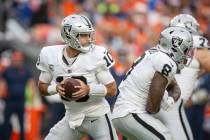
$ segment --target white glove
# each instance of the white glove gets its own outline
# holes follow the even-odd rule
[[[168,96],[164,98],[163,98],[161,102],[161,108],[166,111],[167,111],[167,112],[171,110],[175,102],[173,98],[174,97]]]

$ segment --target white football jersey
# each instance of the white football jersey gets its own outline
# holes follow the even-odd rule
[[[208,41],[206,38],[200,35],[193,35],[193,48],[209,48]]]
[[[181,98],[185,100],[183,101],[187,101],[190,97],[193,91],[195,86],[196,86],[196,83],[200,69],[200,64],[198,60],[194,57],[189,65],[190,66],[187,66],[183,69],[182,70],[180,74],[176,74],[175,77],[181,89]],[[200,35],[193,35],[193,48],[195,48],[195,52],[197,48],[208,48],[208,40],[204,37]]]
[[[194,59],[193,57],[189,65],[190,66],[185,66],[181,71],[181,72],[175,75],[176,80],[181,90],[181,98],[186,102],[190,97],[196,85],[196,83],[200,69],[200,64],[198,60],[194,57]]]
[[[183,68],[185,69],[182,69],[180,73],[175,75],[175,77],[179,86],[181,90],[181,98],[185,100],[183,101],[187,101],[191,95],[195,86],[198,76],[200,69],[200,65],[197,59],[195,58],[193,58],[191,64],[190,62],[189,66]]]
[[[144,55],[140,57],[136,60],[131,68],[128,72],[125,79],[121,83],[119,87],[120,93],[115,104],[113,112],[113,118],[122,117],[128,114],[129,113],[141,113],[145,112],[146,103],[149,92],[149,87],[150,89],[151,82],[156,71],[160,72],[161,73],[170,81],[174,76],[177,71],[177,64],[165,53],[160,51],[155,48],[146,51]]]
[[[52,76],[53,82],[58,82],[59,77],[60,78],[65,78],[73,76],[82,76],[86,78],[87,82],[87,84],[96,83],[100,83],[99,79],[97,79],[96,74],[99,69],[109,69],[114,63],[114,62],[110,55],[104,47],[102,47],[94,45],[88,53],[80,53],[72,64],[68,64],[68,63],[64,56],[65,45],[55,45],[57,46],[52,46],[44,47],[41,51],[39,58],[36,65],[39,70],[44,71],[50,72]],[[109,112],[110,108],[108,102],[104,99],[106,98],[102,97],[90,96],[88,100],[85,102],[68,101],[62,100],[65,105],[65,107],[70,115],[71,116],[79,115],[91,117],[99,116]]]

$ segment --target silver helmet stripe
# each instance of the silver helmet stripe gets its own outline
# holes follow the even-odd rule
[[[80,16],[83,18],[84,18],[84,19],[87,23],[87,25],[90,29],[92,27],[90,21],[84,16]]]

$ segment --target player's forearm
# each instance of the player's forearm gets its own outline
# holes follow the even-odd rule
[[[40,80],[38,83],[38,88],[42,96],[49,96],[52,95],[48,93],[48,90],[49,84],[41,82]]]
[[[171,82],[168,86],[167,89],[169,96],[173,97],[174,101],[177,101],[179,98],[181,94],[181,92],[180,88],[175,79],[172,81]]]
[[[164,93],[165,89],[161,88],[158,87],[160,86],[152,86],[154,87],[150,88],[150,92],[148,96],[146,107],[146,111],[153,114],[154,113],[155,113],[159,112],[160,108],[160,107],[162,96]]]
[[[179,87],[174,87],[172,91],[167,93],[169,93],[169,96],[173,97],[174,101],[176,101],[180,98],[181,92]]]
[[[160,108],[160,103],[159,105],[155,105],[151,103],[150,103],[146,105],[146,111],[149,113],[154,114],[158,112],[159,112]],[[149,100],[148,102],[150,102]]]
[[[117,90],[115,82],[111,82],[111,83],[105,85],[101,84],[90,84],[89,87],[89,95],[92,96],[99,96],[103,97],[106,96],[111,97],[116,95],[116,90]]]
[[[146,111],[150,113],[156,113],[160,110],[160,106],[162,98],[164,94],[166,86],[168,82],[168,81],[164,76],[163,77],[161,73],[157,72],[155,73],[150,86],[149,93],[146,105]]]
[[[108,97],[112,97],[116,95],[117,91],[117,87],[115,82],[111,82],[113,83],[110,83],[105,86],[107,90],[107,92],[106,96]]]
[[[116,83],[113,77],[109,71],[110,70],[99,69],[97,75],[96,75],[98,80],[99,80],[102,85],[103,83],[104,89],[105,87],[105,92],[107,92],[103,95],[110,97],[117,95],[116,94],[117,88]]]

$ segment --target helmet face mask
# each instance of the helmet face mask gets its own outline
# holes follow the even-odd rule
[[[79,33],[77,36],[77,38],[79,42],[82,47],[87,47],[91,45],[94,41],[94,38],[93,33]]]
[[[177,64],[178,65],[178,69],[180,69],[184,68],[184,67],[187,62],[188,57],[192,57],[193,56],[188,56],[189,52],[191,52],[191,50],[193,42],[191,34],[185,28],[179,27],[169,27],[167,28],[161,32],[159,42],[159,48],[163,51],[167,53]]]
[[[195,34],[199,34],[199,26],[200,26],[196,19],[190,15],[186,14],[180,14],[176,16],[170,21],[170,25],[168,25],[172,27],[173,26],[183,27],[187,29],[190,33]]]
[[[94,41],[94,29],[92,24],[87,17],[79,15],[70,15],[63,19],[62,24],[61,31],[61,35],[63,39],[68,46],[77,50],[81,52],[85,53],[89,51]]]

